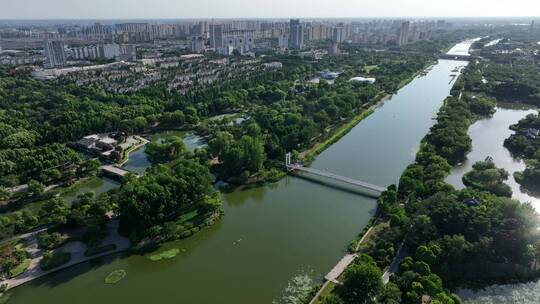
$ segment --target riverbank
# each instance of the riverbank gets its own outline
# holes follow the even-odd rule
[[[395,257],[392,257],[392,262],[384,269],[386,270],[383,274],[382,279],[386,285],[389,280],[391,275],[397,271],[399,264],[406,254],[407,251],[404,245],[404,241],[402,240],[396,255]],[[332,291],[336,285],[337,279],[333,280],[326,275],[324,284],[319,289],[315,295],[311,299],[310,304],[320,303],[319,298],[325,296],[332,294]],[[348,261],[347,265],[343,268],[340,267],[340,271],[339,276],[347,269],[348,265],[352,264],[356,258],[360,253],[360,245],[366,240],[364,239],[372,230],[372,228],[376,227],[378,221],[374,221],[374,223],[370,225],[370,227],[368,231],[360,241],[359,244],[352,243],[350,247],[354,247],[355,250],[353,258]],[[347,254],[335,267],[337,267],[343,264],[343,260],[347,258]],[[454,78],[451,78],[449,84],[453,84],[456,80],[455,76]],[[374,232],[374,238],[378,238],[377,234]],[[420,146],[420,151],[422,150],[422,146]],[[443,106],[445,103],[443,101]]]
[[[328,272],[343,255],[347,246],[366,226],[374,215],[376,200],[334,187],[290,176],[274,183],[223,194],[225,217],[214,225],[185,240],[164,244],[160,250],[178,249],[181,253],[173,259],[155,262],[138,255],[133,255],[98,266],[86,264],[64,271],[37,284],[27,284],[15,290],[10,300],[12,304],[42,302],[109,303],[114,297],[136,304],[155,301],[155,293],[132,293],[141,287],[159,290],[163,299],[184,299],[189,302],[203,304],[214,304],[218,293],[222,302],[239,304],[270,303],[287,286],[287,282],[304,269],[312,270],[315,276]],[[449,90],[449,75],[456,66],[455,62],[441,61],[427,76],[417,78],[361,123],[356,126],[336,143],[323,151],[313,162],[313,167],[319,169],[328,168],[338,174],[382,185],[393,184],[404,168],[414,160],[413,152],[433,123],[431,119]],[[116,269],[124,269],[128,276],[120,283],[113,286],[102,283],[105,277]],[[87,296],[81,300],[82,292]]]
[[[139,136],[133,136],[133,138],[138,142],[122,144],[121,146],[123,145],[127,146],[122,152],[122,156],[120,160],[116,164],[121,167],[122,166],[126,164],[129,160],[130,153],[137,150],[142,147],[149,143],[150,141],[143,137]]]
[[[71,254],[71,259],[65,264],[49,270],[42,270],[40,266],[44,251],[38,247],[37,234],[30,235],[25,242],[25,248],[30,254],[31,261],[29,267],[21,274],[13,278],[1,281],[0,285],[6,284],[6,291],[27,283],[34,280],[52,273],[83,263],[94,259],[126,251],[130,248],[130,243],[128,239],[118,234],[118,220],[111,220],[107,225],[107,236],[99,247],[115,245],[110,251],[103,252],[90,256],[86,255],[88,248],[83,242],[68,242],[54,251],[63,251]]]
[[[315,144],[312,148],[301,153],[299,157],[306,165],[313,161],[315,157],[344,136],[355,126],[374,112],[373,107],[384,102],[384,98],[378,103],[377,103],[366,110],[360,113],[347,123],[337,128],[333,131],[331,136],[322,142]]]
[[[311,148],[300,153],[299,158],[305,164],[311,163],[315,158],[318,155],[330,146],[335,143],[349,132],[354,127],[374,112],[376,108],[381,106],[395,94],[384,94],[382,98],[377,96],[373,99],[376,100],[366,109],[358,114],[349,121],[333,130],[327,139],[321,142],[317,143]],[[431,61],[424,66],[424,67],[413,74],[409,77],[401,81],[398,85],[396,91],[397,92],[415,79],[431,69],[436,62]]]

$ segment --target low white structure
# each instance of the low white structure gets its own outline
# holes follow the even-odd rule
[[[354,77],[349,80],[349,81],[354,82],[366,82],[370,84],[374,84],[376,81],[376,79],[374,78],[357,77]]]
[[[264,63],[264,65],[266,68],[277,69],[281,69],[283,66],[284,65],[280,62],[271,62],[269,63]]]

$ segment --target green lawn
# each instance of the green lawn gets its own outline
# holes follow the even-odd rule
[[[378,65],[368,65],[364,66],[364,69],[365,73],[370,74],[372,70],[376,69],[377,67],[378,69]]]
[[[329,282],[315,302],[315,304],[320,304],[322,299],[326,296],[330,295],[336,286],[336,284],[332,282]]]
[[[198,210],[194,210],[188,213],[181,215],[178,222],[180,223],[184,223],[188,221],[193,219],[194,218],[198,215]]]
[[[18,265],[10,271],[10,275],[12,278],[17,276],[25,272],[28,268],[30,266],[31,260],[31,259],[26,258],[28,259],[25,259]]]

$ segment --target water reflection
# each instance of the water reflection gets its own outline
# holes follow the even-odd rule
[[[535,110],[514,108],[514,109],[498,107],[496,113],[490,118],[482,119],[474,123],[470,128],[468,132],[472,140],[473,149],[467,156],[467,160],[462,164],[454,168],[447,180],[450,184],[459,189],[465,188],[461,179],[465,173],[471,170],[474,163],[485,159],[486,157],[491,156],[498,167],[503,168],[509,172],[510,176],[506,183],[512,188],[513,194],[513,198],[525,202],[531,202],[535,209],[540,213],[540,198],[532,196],[521,188],[519,184],[514,180],[513,174],[524,170],[526,166],[523,160],[513,158],[509,151],[503,146],[504,140],[514,133],[514,132],[508,128],[529,114],[537,112]]]
[[[459,294],[463,301],[468,304],[507,304],[511,303],[528,304],[536,304],[540,303],[540,282],[531,282],[533,283],[510,285],[498,285],[490,287],[480,291],[462,290]]]

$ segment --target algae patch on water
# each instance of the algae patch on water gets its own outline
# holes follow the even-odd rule
[[[170,259],[175,257],[180,253],[180,249],[175,249],[177,248],[168,250],[149,256],[148,259],[152,261],[158,261],[166,259]]]
[[[127,273],[126,272],[125,270],[116,270],[112,272],[105,278],[105,283],[108,284],[115,284],[117,283],[125,277]]]

